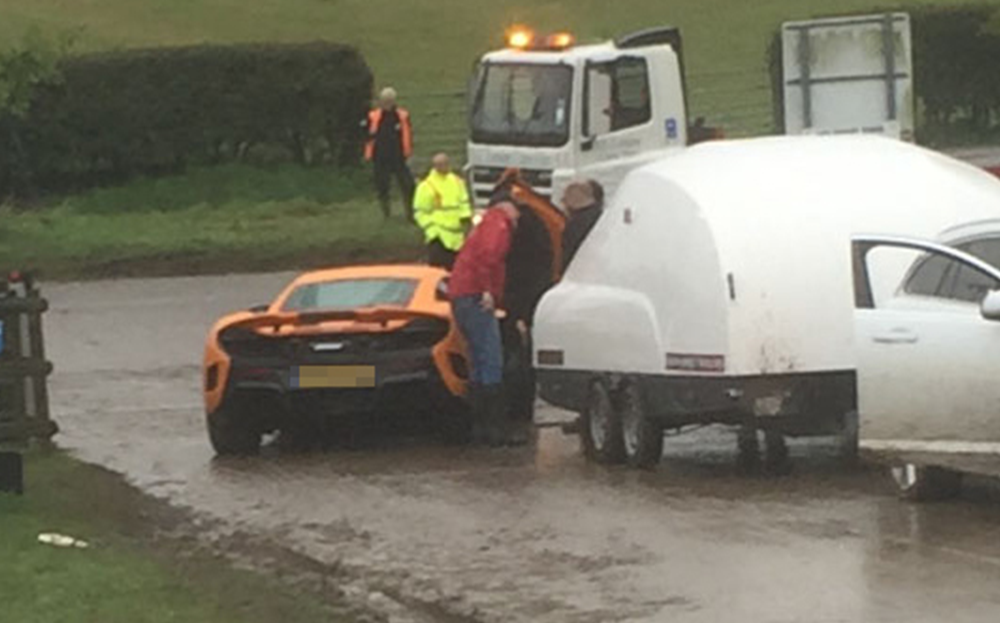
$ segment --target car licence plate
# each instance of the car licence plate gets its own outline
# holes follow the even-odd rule
[[[330,388],[370,388],[376,386],[376,375],[374,366],[298,366],[291,369],[289,384],[290,388],[305,389]]]

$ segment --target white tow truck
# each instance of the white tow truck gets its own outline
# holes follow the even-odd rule
[[[675,27],[648,29],[595,45],[575,45],[572,35],[563,32],[542,37],[523,27],[508,31],[508,47],[484,55],[479,61],[470,94],[470,129],[468,147],[468,177],[477,205],[483,206],[503,172],[510,167],[520,169],[522,179],[541,194],[558,202],[565,184],[578,176],[599,180],[610,197],[628,171],[701,139],[713,137],[716,132],[699,121],[689,128],[681,36]]]

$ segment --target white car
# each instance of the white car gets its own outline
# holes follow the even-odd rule
[[[951,229],[942,236],[947,245],[910,239],[879,236],[855,236],[854,245],[856,346],[858,354],[858,393],[862,446],[890,457],[894,464],[892,474],[902,496],[913,499],[940,498],[958,493],[962,471],[980,471],[983,457],[993,456],[1000,474],[1000,287],[1000,221],[990,220]],[[894,294],[879,302],[869,288],[869,258],[887,250],[907,250],[920,253]]]

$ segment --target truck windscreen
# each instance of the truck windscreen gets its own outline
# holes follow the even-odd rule
[[[481,67],[471,119],[472,141],[482,143],[534,146],[561,146],[567,142],[569,135],[572,70],[569,66],[557,65],[498,63],[486,63]]]

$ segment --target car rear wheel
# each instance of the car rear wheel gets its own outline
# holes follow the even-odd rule
[[[618,464],[624,460],[624,449],[620,418],[612,402],[610,391],[605,382],[599,380],[592,384],[585,409],[581,415],[581,435],[585,457],[593,461],[604,464]]]
[[[938,467],[930,467],[920,466],[910,463],[901,463],[891,467],[890,472],[897,490],[898,495],[905,500],[916,502],[938,501],[957,497],[961,491],[962,475],[958,472]]]
[[[635,468],[646,469],[654,467],[660,462],[663,450],[663,427],[648,416],[638,387],[630,383],[621,392],[620,408],[623,446],[625,459],[628,465]]]
[[[208,433],[211,444],[216,453],[223,456],[245,456],[257,454],[260,449],[262,434],[253,423],[244,418],[239,417],[239,412],[235,412],[229,408],[223,407],[218,410],[208,414],[206,420]]]
[[[447,445],[464,445],[472,442],[472,426],[473,416],[471,407],[465,400],[455,397],[438,401],[436,423],[442,439]]]

